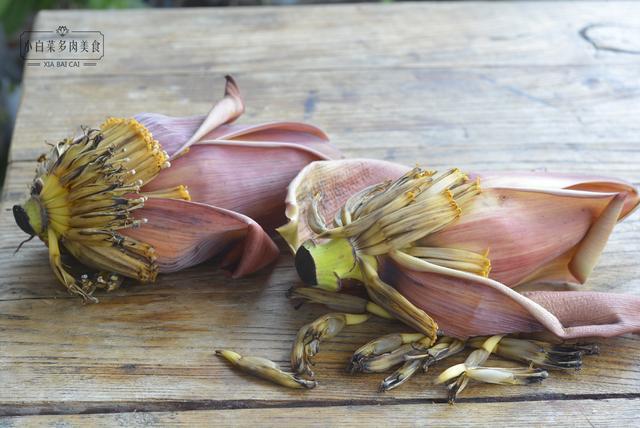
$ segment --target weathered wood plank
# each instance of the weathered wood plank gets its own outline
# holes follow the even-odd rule
[[[210,267],[200,266],[178,274],[162,276],[157,285],[135,286],[101,297],[101,304],[84,306],[78,299],[67,296],[53,277],[47,264],[45,247],[38,243],[29,245],[15,257],[10,256],[12,247],[2,243],[3,266],[11,266],[1,271],[2,297],[0,304],[0,324],[3,330],[0,349],[0,399],[5,411],[28,412],[34,409],[64,409],[68,406],[78,412],[107,407],[112,403],[130,403],[135,406],[179,400],[194,401],[211,400],[221,406],[230,400],[246,403],[258,401],[295,402],[360,400],[391,404],[397,400],[422,398],[445,400],[445,389],[431,385],[434,375],[449,364],[444,364],[430,374],[387,394],[376,393],[380,375],[348,376],[343,369],[353,350],[375,336],[406,329],[398,324],[376,320],[347,330],[337,338],[323,345],[318,361],[317,371],[320,387],[310,392],[291,391],[236,373],[212,354],[216,348],[231,348],[243,353],[267,357],[286,366],[291,343],[299,327],[325,312],[323,308],[306,306],[296,312],[285,297],[286,290],[298,281],[290,256],[284,254],[273,269],[243,280],[232,281]],[[631,336],[601,342],[602,354],[588,359],[581,372],[555,374],[541,385],[524,388],[475,385],[465,393],[465,397],[528,397],[549,394],[634,394],[640,389],[640,340]],[[637,281],[637,265],[632,263],[620,267],[620,256],[609,259],[613,265],[598,267],[603,278],[592,280],[590,287],[597,288]],[[3,236],[16,236],[15,226],[10,233],[6,219],[2,221]],[[462,361],[460,357],[451,360],[451,364]]]
[[[456,427],[463,425],[469,427],[486,427],[489,420],[493,426],[526,427],[622,427],[635,425],[640,407],[640,400],[636,399],[582,400],[490,403],[460,403],[455,406],[427,403],[384,406],[367,405],[363,406],[353,406],[224,410],[211,410],[168,412],[141,412],[82,415],[50,415],[0,418],[0,424],[6,424],[7,428],[56,426],[75,427],[92,426],[96,427],[193,426],[255,426],[258,420],[261,427],[278,427],[294,425],[304,427],[349,426],[363,427],[380,426],[381,421],[388,421],[389,425],[407,427],[425,426]]]
[[[382,69],[363,73],[356,71],[256,72],[235,75],[246,98],[247,112],[239,121],[247,123],[275,120],[299,120],[314,123],[326,130],[346,155],[384,158],[413,163],[418,159],[436,166],[456,164],[461,167],[523,169],[540,168],[582,170],[621,174],[631,180],[640,181],[640,172],[634,167],[640,160],[636,146],[640,141],[640,86],[636,68],[589,66],[585,67],[543,67],[532,73],[528,67],[511,67],[420,70]],[[129,116],[145,111],[185,116],[205,113],[222,92],[222,75],[212,74],[133,76],[84,77],[70,75],[61,79],[33,78],[25,86],[24,101],[17,120],[11,158],[15,160],[32,160],[44,150],[44,141],[55,141],[77,133],[81,125],[97,126],[108,116]]]
[[[38,16],[36,28],[50,30],[64,24],[72,30],[101,30],[105,36],[105,56],[100,65],[86,70],[47,70],[30,66],[27,76],[106,74],[160,74],[169,72],[204,73],[259,71],[338,69],[358,68],[364,70],[392,67],[425,67],[491,65],[635,64],[640,50],[634,32],[640,16],[640,5],[629,2],[614,2],[604,7],[599,2],[556,2],[552,8],[536,2],[493,3],[489,2],[440,3],[434,4],[362,5],[271,8],[212,9],[111,11],[98,14],[84,11],[45,11]]]

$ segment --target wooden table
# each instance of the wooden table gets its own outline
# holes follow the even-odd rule
[[[63,24],[72,29],[102,30],[106,40],[106,56],[97,66],[74,69],[27,68],[2,203],[0,255],[0,413],[0,425],[147,425],[170,424],[328,425],[340,423],[359,425],[557,425],[602,426],[635,424],[640,414],[640,340],[634,335],[601,342],[601,355],[587,359],[582,372],[555,373],[543,384],[527,387],[470,385],[456,406],[447,405],[445,389],[432,384],[434,374],[424,375],[385,395],[376,391],[381,375],[348,376],[343,369],[352,350],[374,337],[402,327],[376,320],[353,328],[323,346],[317,361],[318,388],[310,391],[286,390],[233,371],[212,353],[221,346],[287,364],[290,345],[298,328],[324,312],[323,308],[307,306],[296,312],[283,294],[297,280],[290,255],[282,255],[274,269],[244,280],[232,281],[207,265],[160,278],[156,285],[129,287],[101,297],[99,305],[84,305],[61,288],[48,266],[46,247],[34,240],[14,256],[13,251],[24,235],[14,224],[9,208],[23,198],[45,140],[53,141],[72,134],[82,124],[98,124],[109,115],[129,116],[144,110],[185,116],[205,112],[220,93],[224,73],[235,75],[247,100],[245,123],[274,119],[310,121],[327,130],[346,155],[372,157],[439,168],[453,164],[464,169],[542,169],[602,173],[640,182],[640,5],[628,2],[506,3],[454,3],[122,11],[106,12],[63,11],[39,13],[35,28],[49,30]],[[640,294],[640,216],[636,213],[617,228],[586,288]]]

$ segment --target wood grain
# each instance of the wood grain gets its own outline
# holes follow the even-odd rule
[[[0,321],[4,330],[0,358],[0,382],[6,387],[0,390],[0,412],[84,412],[121,405],[125,408],[160,409],[185,401],[197,403],[206,402],[218,407],[255,407],[264,402],[285,403],[343,402],[391,404],[421,398],[445,401],[445,389],[431,385],[434,374],[423,376],[390,393],[380,394],[376,391],[381,375],[349,376],[343,370],[352,351],[372,338],[389,332],[406,330],[400,324],[376,320],[349,329],[335,339],[324,344],[317,360],[317,371],[321,386],[310,392],[291,391],[236,373],[212,354],[216,348],[230,348],[246,354],[264,356],[286,366],[291,343],[298,328],[327,311],[320,307],[306,306],[296,311],[285,297],[286,289],[298,282],[290,255],[283,255],[273,269],[243,280],[232,281],[209,266],[201,266],[176,274],[162,276],[156,285],[134,285],[110,294],[100,294],[101,304],[86,306],[64,292],[51,273],[46,260],[46,248],[35,242],[13,257],[12,269],[2,271],[3,294],[0,303]],[[640,341],[630,336],[601,342],[602,354],[588,359],[582,371],[555,374],[541,385],[522,388],[475,385],[464,394],[468,398],[525,397],[637,394],[640,383]],[[597,269],[608,280],[599,285],[615,283],[615,272],[637,268],[632,263],[628,268],[606,267]],[[2,222],[8,236],[16,236],[15,227]],[[462,362],[461,356],[441,365],[434,373],[451,364]],[[4,247],[0,252],[8,257],[13,247]]]
[[[247,112],[239,121],[246,123],[275,120],[305,120],[322,127],[347,155],[383,158],[410,163],[418,161],[435,166],[457,164],[461,167],[477,169],[528,169],[545,167],[552,170],[578,170],[617,174],[640,183],[640,174],[634,166],[640,159],[636,146],[640,141],[640,88],[635,67],[543,67],[530,74],[528,67],[493,68],[373,70],[365,74],[355,71],[266,72],[240,73],[235,75],[246,98]],[[222,92],[222,75],[216,73],[209,75],[116,76],[77,78],[35,78],[25,88],[24,101],[16,125],[15,135],[20,143],[12,146],[12,160],[34,160],[43,150],[45,141],[56,141],[76,134],[82,125],[97,126],[109,116],[130,116],[147,111],[182,116],[205,113]]]
[[[388,421],[399,427],[433,426],[444,427],[458,427],[464,420],[464,425],[470,427],[487,427],[487,421],[496,426],[525,427],[566,427],[587,426],[591,427],[634,426],[640,408],[640,399],[609,400],[578,400],[500,403],[467,403],[450,406],[446,404],[432,404],[427,401],[417,404],[385,406],[368,405],[280,409],[210,410],[171,412],[138,412],[111,414],[73,415],[49,415],[12,418],[0,418],[0,424],[4,423],[8,428],[57,426],[72,427],[92,426],[96,427],[165,426],[187,427],[196,426],[255,426],[258,420],[261,427],[279,427],[292,425],[305,427],[350,426],[362,427],[379,426],[382,421]],[[514,421],[514,414],[523,415]]]
[[[115,74],[162,74],[169,73],[202,74],[293,70],[297,71],[358,69],[363,71],[384,68],[424,67],[517,66],[636,64],[638,59],[633,42],[640,13],[640,5],[630,2],[614,2],[604,6],[596,2],[555,2],[553,7],[537,2],[518,2],[503,4],[487,2],[439,2],[435,4],[366,4],[330,7],[318,6],[276,8],[192,9],[173,11],[148,10],[111,11],[100,13],[81,11],[47,11],[38,15],[37,28],[52,30],[63,24],[72,29],[102,31],[105,36],[105,56],[100,65],[86,70],[57,70],[54,76],[77,76]],[[29,76],[51,76],[50,70],[28,68]]]
[[[316,369],[320,384],[314,391],[288,391],[237,373],[212,354],[220,346],[269,358],[286,366],[291,342],[300,326],[326,311],[310,305],[295,311],[284,293],[299,280],[285,251],[273,268],[234,282],[208,264],[161,277],[156,285],[132,285],[100,297],[101,304],[85,306],[62,290],[48,266],[46,247],[35,239],[14,256],[13,251],[25,236],[14,224],[9,208],[23,198],[44,144],[74,134],[82,124],[96,125],[109,116],[130,116],[143,110],[183,116],[204,113],[221,93],[222,74],[233,73],[239,82],[249,108],[241,121],[306,120],[323,127],[347,156],[373,157],[440,168],[453,165],[469,170],[545,169],[613,175],[640,184],[640,86],[634,28],[640,20],[640,5],[632,2],[578,2],[460,3],[363,5],[119,12],[42,12],[37,19],[37,29],[51,29],[63,24],[72,29],[103,30],[108,51],[99,66],[75,70],[26,69],[24,94],[14,134],[10,164],[0,207],[0,373],[0,415],[38,415],[1,419],[0,425],[198,425],[213,421],[225,426],[241,421],[303,425],[376,424],[421,425],[428,422],[443,425],[495,423],[509,425],[628,425],[640,410],[640,340],[633,335],[600,342],[602,354],[588,358],[581,372],[555,373],[543,384],[529,387],[470,385],[458,407],[445,406],[446,391],[432,384],[434,376],[460,356],[388,394],[376,393],[380,375],[347,376],[343,367],[353,350],[375,336],[404,329],[400,324],[375,320],[351,328],[322,346]],[[640,265],[637,260],[640,238],[640,219],[637,212],[617,227],[586,289],[640,294]]]

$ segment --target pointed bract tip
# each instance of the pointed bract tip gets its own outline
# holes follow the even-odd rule
[[[225,85],[225,96],[230,96],[236,99],[241,102],[241,95],[239,87],[237,83],[233,77],[227,74],[225,77],[226,82]],[[243,107],[244,110],[244,106]]]

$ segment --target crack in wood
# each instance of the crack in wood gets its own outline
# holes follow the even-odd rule
[[[615,53],[619,53],[635,55],[640,55],[640,48],[636,49],[632,49],[616,46],[616,43],[621,42],[620,35],[630,31],[634,31],[640,33],[639,29],[630,28],[614,24],[593,23],[587,25],[580,29],[578,33],[582,39],[583,39],[593,46],[598,51],[606,51]],[[597,35],[591,34],[595,30],[604,30],[604,34]]]

